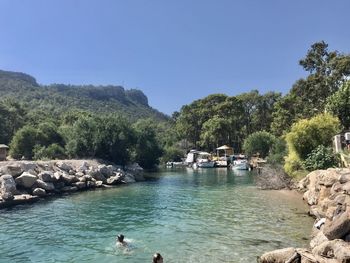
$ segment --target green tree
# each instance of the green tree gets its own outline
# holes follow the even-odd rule
[[[34,154],[33,151],[35,145],[37,144],[38,140],[38,130],[33,127],[29,125],[27,125],[18,130],[14,136],[10,144],[10,156],[16,159],[19,159],[23,157],[26,159],[32,159]]]
[[[163,153],[159,143],[157,139],[156,132],[156,128],[151,119],[147,119],[145,120],[140,120],[133,125],[136,133],[135,158],[135,161],[142,167],[147,169],[152,168],[159,163],[159,159]]]
[[[292,175],[297,170],[303,168],[303,161],[307,158],[310,153],[320,145],[322,145],[326,147],[330,145],[332,137],[340,131],[340,124],[339,120],[335,117],[327,113],[323,114],[320,114],[310,119],[303,119],[292,125],[291,131],[286,134],[286,138],[288,149],[289,154],[286,159],[285,168],[286,172]]]
[[[350,81],[349,81],[345,83],[344,83],[340,89],[335,93],[327,99],[327,101],[326,110],[334,115],[338,117],[341,123],[345,129],[350,129]]]
[[[270,152],[273,147],[273,145],[277,142],[277,138],[273,135],[265,131],[261,131],[253,133],[246,138],[243,145],[243,149],[246,154],[251,156],[251,155],[259,153],[259,155],[263,158],[264,158],[269,155]]]

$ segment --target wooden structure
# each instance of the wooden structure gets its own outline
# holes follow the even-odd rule
[[[7,152],[9,148],[7,145],[1,144],[0,145],[0,161],[5,161],[7,156]]]

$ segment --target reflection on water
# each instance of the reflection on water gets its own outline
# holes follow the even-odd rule
[[[154,252],[160,251],[166,262],[255,262],[258,255],[265,251],[285,247],[306,245],[313,220],[305,215],[305,208],[300,199],[274,192],[257,190],[253,185],[253,174],[246,172],[237,174],[224,168],[218,169],[171,169],[149,174],[147,182],[106,190],[100,190],[76,194],[21,207],[0,211],[0,262],[142,262],[150,262]],[[130,249],[125,251],[115,248],[115,238],[118,233],[123,233],[132,243]]]

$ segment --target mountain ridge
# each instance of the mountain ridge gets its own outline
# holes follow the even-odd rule
[[[135,89],[125,89],[124,87],[116,85],[80,85],[60,84],[40,85],[33,76],[25,73],[0,70],[0,95],[1,99],[12,99],[30,107],[34,109],[61,112],[67,110],[67,108],[87,111],[97,113],[120,113],[134,121],[141,118],[152,118],[156,120],[164,121],[169,118],[167,115],[149,106],[147,96],[141,90]]]

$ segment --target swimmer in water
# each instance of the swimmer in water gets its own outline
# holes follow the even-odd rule
[[[163,263],[163,259],[160,253],[156,253],[153,255],[153,259],[152,263]]]
[[[125,241],[124,240],[124,236],[125,235],[121,234],[117,236],[117,245],[120,246],[124,246],[124,247],[128,246],[127,242]]]

